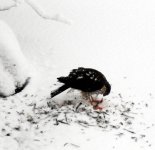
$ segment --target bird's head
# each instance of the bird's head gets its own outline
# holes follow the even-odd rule
[[[102,91],[103,96],[105,96],[109,94],[111,90],[111,86],[107,81],[106,85],[105,83],[101,89],[101,93]]]

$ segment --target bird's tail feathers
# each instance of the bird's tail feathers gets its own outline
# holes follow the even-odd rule
[[[51,92],[51,98],[52,98],[61,93],[69,88],[68,86],[64,85],[62,85],[62,86],[55,90]]]
[[[58,78],[57,78],[59,82],[65,83],[66,82],[68,78],[66,77],[60,77]]]

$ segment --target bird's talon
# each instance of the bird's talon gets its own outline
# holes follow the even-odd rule
[[[96,101],[94,98],[93,102],[100,103],[104,102],[103,101],[103,97],[101,100],[96,99]]]
[[[103,107],[99,106],[94,106],[93,109],[98,110],[103,110]]]
[[[101,106],[98,105],[100,104],[103,102],[103,98],[99,100],[100,99],[95,99],[91,96],[89,100],[90,104],[92,105],[94,110],[102,110],[104,108]]]
[[[96,100],[91,97],[90,102],[91,103],[95,103],[99,104],[103,102],[103,98],[99,100],[100,99],[96,99]]]

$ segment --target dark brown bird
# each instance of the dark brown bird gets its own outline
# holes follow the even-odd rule
[[[102,73],[96,70],[91,68],[87,68],[79,67],[78,69],[74,69],[70,72],[68,76],[64,77],[61,77],[57,78],[59,82],[60,82],[65,84],[63,85],[54,91],[51,92],[51,98],[52,98],[57,95],[69,88],[77,89],[78,90],[82,91],[82,94],[84,97],[92,100],[92,99],[91,95],[95,93],[96,94],[103,94],[103,96],[105,96],[109,94],[111,90],[111,86],[105,77]]]

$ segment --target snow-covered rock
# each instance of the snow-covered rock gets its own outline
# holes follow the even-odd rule
[[[16,37],[14,33],[8,25],[4,22],[0,20],[0,96],[3,97],[9,96],[17,92],[16,90],[20,88],[27,82],[31,75],[30,74],[30,67],[26,59],[26,58],[22,52]]]

